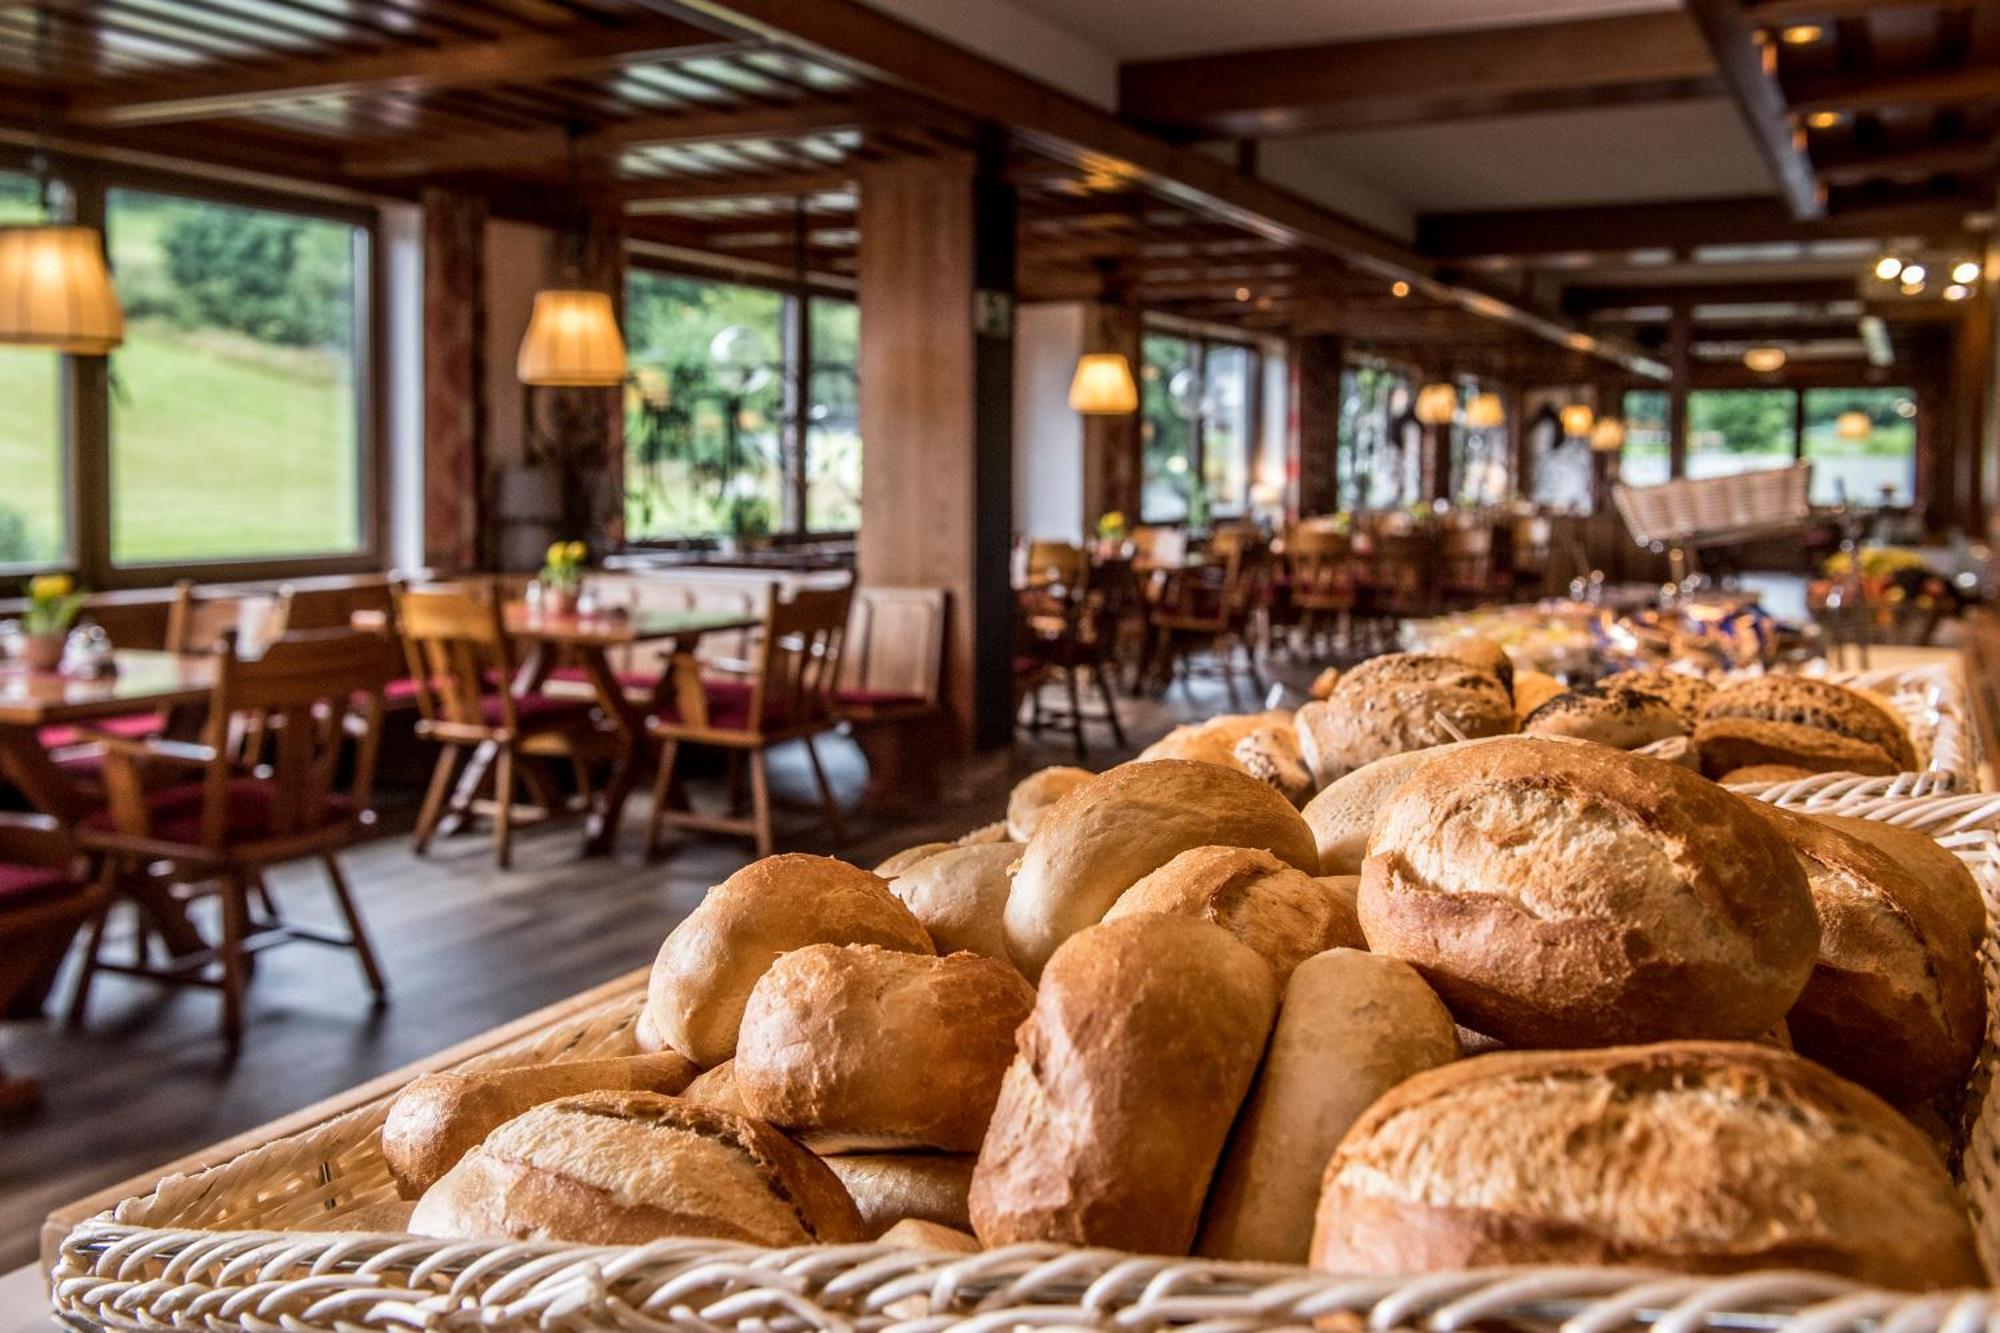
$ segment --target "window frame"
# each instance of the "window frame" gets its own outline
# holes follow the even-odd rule
[[[93,591],[160,587],[185,579],[209,582],[247,582],[377,571],[385,567],[387,542],[386,301],[386,266],[382,261],[380,214],[375,208],[147,167],[90,158],[60,157],[51,162],[50,175],[67,187],[73,200],[73,220],[106,234],[108,194],[115,189],[134,190],[229,206],[268,210],[345,224],[359,233],[354,304],[358,547],[350,553],[118,564],[112,559],[112,459],[109,359],[61,355],[60,450],[68,550],[47,564],[0,566],[0,576],[19,577],[47,570],[67,570]],[[32,166],[26,150],[0,149],[0,169],[25,173]]]
[[[1208,356],[1213,347],[1224,346],[1243,349],[1248,359],[1245,404],[1245,431],[1242,443],[1245,474],[1255,485],[1256,467],[1264,432],[1263,349],[1254,339],[1224,336],[1147,322],[1143,334],[1170,337],[1185,343],[1191,348],[1188,367],[1206,382]],[[1202,480],[1205,490],[1209,427],[1208,413],[1199,410],[1191,420],[1189,475]],[[1241,519],[1253,506],[1246,495],[1240,504],[1224,505],[1210,498],[1209,521]],[[1146,525],[1187,524],[1188,516],[1162,520],[1150,517],[1143,510],[1143,486],[1139,522]]]
[[[810,423],[803,406],[809,399],[813,353],[809,306],[813,300],[831,300],[859,306],[858,293],[821,283],[779,280],[730,270],[720,270],[627,250],[626,273],[641,271],[665,277],[764,290],[780,296],[781,410],[786,418],[778,432],[784,510],[778,527],[766,538],[772,545],[782,547],[854,539],[857,530],[811,530],[806,526],[809,507],[807,466]],[[711,549],[724,533],[661,538],[634,536],[628,531],[619,549],[633,552]],[[866,438],[862,442],[865,486]]]

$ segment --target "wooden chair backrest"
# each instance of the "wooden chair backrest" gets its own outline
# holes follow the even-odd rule
[[[265,756],[271,787],[270,820],[262,836],[277,837],[309,832],[326,823],[346,744],[351,738],[357,746],[346,793],[352,812],[366,809],[370,798],[380,735],[383,687],[397,669],[392,648],[378,633],[342,628],[297,632],[265,645],[259,657],[241,658],[230,635],[214,647],[217,668],[204,739],[213,754],[204,770],[201,821],[203,846],[219,848],[227,845],[230,784],[242,772],[231,762],[233,731],[244,718],[256,718],[269,738]]]
[[[1188,541],[1185,529],[1166,525],[1145,525],[1133,529],[1131,536],[1135,559],[1139,564],[1166,565],[1178,565],[1186,559]]]
[[[934,704],[940,696],[947,593],[941,588],[856,586],[840,662],[840,686],[884,693],[905,694]]]
[[[833,710],[843,645],[854,589],[852,582],[836,588],[798,588],[788,600],[773,599],[767,608],[752,687],[750,726],[759,728],[766,717],[796,721],[829,716]]]
[[[482,705],[485,696],[496,692],[501,698],[501,723],[511,731],[517,723],[511,692],[506,685],[515,675],[515,662],[499,599],[477,585],[449,584],[404,589],[398,593],[396,619],[424,720],[478,729],[487,725]]]
[[[1286,538],[1286,558],[1290,567],[1294,596],[1314,597],[1332,594],[1349,586],[1353,578],[1355,561],[1352,540],[1348,534],[1323,526],[1301,526],[1293,530]]]
[[[1069,542],[1037,539],[1030,543],[1027,560],[1027,574],[1030,582],[1061,586],[1079,592],[1088,580],[1089,564],[1085,551]]]
[[[175,597],[169,609],[165,641],[167,651],[182,653],[208,653],[225,634],[235,634],[240,650],[254,656],[263,646],[286,634],[294,592],[288,585],[270,593],[235,593],[206,591],[190,579],[175,583]]]

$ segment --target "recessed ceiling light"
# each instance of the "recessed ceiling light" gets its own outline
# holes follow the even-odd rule
[[[1833,128],[1841,124],[1845,118],[1840,112],[1827,110],[1811,113],[1806,123],[1813,129],[1824,130]]]
[[[1239,302],[1246,302],[1250,299],[1251,293],[1247,287],[1238,287],[1235,292],[1235,299]]]
[[[1960,284],[1969,284],[1977,280],[1980,275],[1980,265],[1974,260],[1963,260],[1956,264],[1951,271],[1953,281]]]
[[[1399,280],[1392,284],[1390,289],[1392,296],[1398,299],[1408,298],[1411,291],[1410,283]]]
[[[1825,28],[1819,25],[1809,23],[1786,26],[1781,32],[1781,39],[1786,45],[1799,46],[1809,45],[1820,41],[1825,35]]]
[[[1922,264],[1908,264],[1901,271],[1901,278],[1905,285],[1913,284],[1921,287],[1927,278],[1927,270]]]
[[[1949,301],[1961,301],[1971,296],[1971,289],[1963,284],[1953,284],[1946,287],[1943,293],[1944,298]]]
[[[1783,368],[1787,360],[1787,353],[1780,347],[1753,347],[1746,352],[1743,359],[1747,368],[1759,373],[1771,373]]]
[[[1918,281],[1906,281],[1899,287],[1903,295],[1910,296],[1920,295],[1925,289],[1925,283]]]
[[[1892,281],[1899,277],[1903,270],[1903,263],[1900,258],[1893,255],[1884,255],[1877,262],[1874,268],[1874,272],[1877,278],[1886,281]]]

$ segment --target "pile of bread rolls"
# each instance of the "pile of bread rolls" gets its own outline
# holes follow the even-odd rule
[[[391,1107],[382,1143],[420,1235],[621,1242],[692,1234],[781,1246],[869,1239],[965,1251],[1033,1240],[1389,1274],[1492,1264],[1618,1262],[1696,1272],[1803,1266],[1912,1289],[1981,1284],[1985,1276],[1939,1140],[1984,1039],[1986,910],[1969,872],[1929,839],[1876,823],[1799,815],[1744,799],[1712,779],[1749,767],[1821,771],[1855,756],[1908,767],[1916,757],[1890,708],[1825,682],[1769,680],[1717,689],[1687,678],[1628,675],[1589,691],[1548,690],[1473,643],[1447,656],[1390,655],[1349,671],[1303,709],[1182,728],[1147,757],[1100,774],[1046,769],[1016,788],[1003,825],[962,843],[913,847],[870,872],[830,858],[789,854],[760,860],[714,888],[662,945],[635,1033],[645,1055],[417,1081]]]

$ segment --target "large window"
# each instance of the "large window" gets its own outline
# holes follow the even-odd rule
[[[1786,389],[1733,389],[1729,390],[1696,390],[1689,395],[1686,476],[1697,479],[1789,466],[1795,459],[1794,393]]]
[[[366,232],[345,222],[117,187],[106,198],[108,249],[128,321],[127,340],[112,358],[110,556],[117,566],[357,553],[366,541],[357,284],[366,263]]]
[[[1406,420],[1412,392],[1407,378],[1385,367],[1354,363],[1343,369],[1336,460],[1338,504],[1343,511],[1393,506],[1400,500],[1406,472],[1402,434],[1395,426],[1399,419]]]
[[[1804,457],[1814,463],[1810,499],[1817,504],[1887,505],[1904,506],[1913,503],[1915,478],[1915,420],[1917,409],[1912,391],[1901,388],[1807,389],[1804,396]]]
[[[65,431],[62,415],[63,365],[57,353],[37,349],[0,347],[0,486],[0,567],[42,567],[60,562],[68,552]],[[44,221],[40,198],[33,180],[20,173],[0,173],[0,226]]]
[[[1189,522],[1202,527],[1213,514],[1239,514],[1247,509],[1258,426],[1258,355],[1252,347],[1149,331],[1142,339],[1143,466],[1140,519],[1146,522]]]
[[[861,446],[858,431],[858,311],[853,302],[818,296],[798,297],[766,288],[633,268],[626,277],[626,334],[636,382],[628,413],[627,531],[634,540],[670,541],[723,536],[759,537],[774,533],[852,531],[860,519]]]
[[[1624,446],[1619,461],[1619,479],[1631,486],[1657,485],[1670,480],[1670,440],[1668,424],[1669,394],[1656,390],[1633,390],[1625,393],[1622,405],[1626,430]]]

